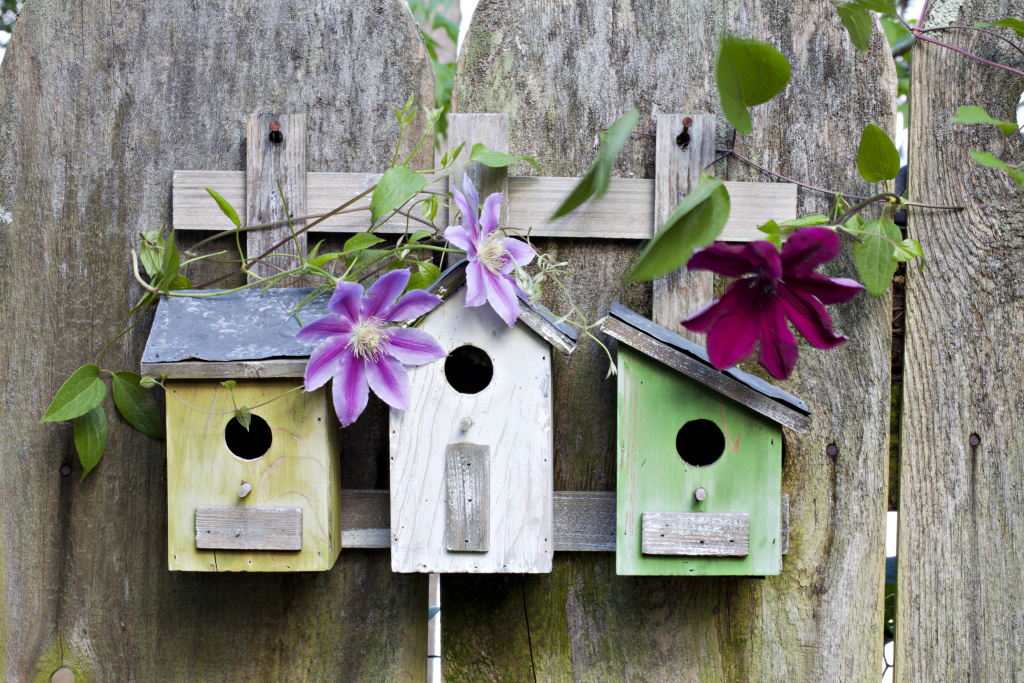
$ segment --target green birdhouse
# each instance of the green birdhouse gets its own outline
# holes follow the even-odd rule
[[[763,576],[779,574],[788,532],[788,503],[781,491],[782,426],[803,432],[810,426],[809,410],[803,401],[735,368],[720,372],[711,365],[704,349],[615,303],[601,328],[618,341],[618,415],[616,567],[618,575]]]

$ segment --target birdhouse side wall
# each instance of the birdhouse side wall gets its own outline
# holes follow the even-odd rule
[[[336,423],[324,387],[313,392],[295,391],[250,411],[268,422],[272,435],[271,447],[263,456],[249,461],[233,454],[226,444],[225,429],[236,405],[255,406],[302,385],[301,380],[286,379],[238,380],[232,395],[219,381],[167,381],[168,390],[191,406],[170,395],[167,401],[168,534],[169,566],[171,570],[206,571],[322,571],[331,568],[341,547],[340,500],[340,470]],[[197,506],[249,506],[302,509],[302,551],[197,550],[195,513]],[[252,491],[242,499],[237,495],[243,481],[252,484]]]
[[[781,570],[781,460],[782,432],[778,424],[763,416],[629,347],[618,345],[618,395],[617,522],[616,564],[619,575],[775,575]],[[655,556],[642,554],[641,520],[645,512],[702,513],[737,513],[749,515],[749,555],[741,557]],[[685,440],[677,445],[677,434],[686,422],[704,419],[715,423],[724,437],[724,452],[715,463],[699,467],[686,463],[680,453],[696,445]],[[700,487],[707,498],[700,502],[694,494]]]

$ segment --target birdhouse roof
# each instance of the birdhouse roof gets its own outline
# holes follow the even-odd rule
[[[602,330],[623,343],[771,419],[800,432],[805,432],[810,426],[810,410],[802,399],[781,390],[760,378],[733,368],[720,371],[713,367],[704,348],[658,325],[618,303],[614,303],[602,324]]]
[[[575,349],[577,337],[575,329],[558,319],[553,313],[541,305],[530,302],[527,296],[516,288],[520,306],[520,314],[517,324],[524,324],[532,329],[555,348],[568,355]],[[463,260],[448,268],[428,290],[444,300],[466,283],[467,260]]]

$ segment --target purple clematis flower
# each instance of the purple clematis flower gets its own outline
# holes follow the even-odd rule
[[[511,328],[519,317],[519,306],[511,275],[515,265],[522,267],[530,263],[536,254],[532,248],[522,241],[507,237],[497,229],[502,193],[493,193],[486,198],[483,208],[478,217],[479,196],[468,174],[464,180],[462,193],[453,188],[454,199],[462,214],[464,224],[447,228],[443,236],[457,247],[466,251],[468,260],[466,306],[478,306],[487,302]]]
[[[445,356],[445,351],[433,337],[420,329],[389,326],[390,322],[416,319],[433,309],[441,300],[436,296],[420,289],[410,291],[399,299],[410,278],[410,270],[393,270],[383,276],[364,293],[363,287],[354,282],[340,281],[328,304],[329,314],[302,327],[296,335],[297,340],[308,343],[324,340],[311,354],[305,373],[305,391],[312,391],[322,386],[333,377],[333,397],[336,413],[343,427],[355,421],[367,405],[369,388],[388,405],[405,411],[409,408],[410,390],[405,365],[417,366],[435,361]]]
[[[797,341],[787,324],[786,319],[816,348],[831,349],[843,344],[847,338],[833,331],[832,320],[822,304],[848,303],[864,286],[850,279],[832,279],[815,272],[815,268],[838,255],[841,241],[836,233],[825,228],[808,228],[797,232],[786,241],[780,254],[774,245],[766,241],[756,241],[741,245],[730,245],[720,242],[694,253],[687,265],[690,270],[707,270],[729,277],[752,275],[732,282],[718,300],[681,322],[689,331],[707,332],[707,345],[710,362],[720,370],[752,356],[759,340],[761,345],[758,361],[776,379],[787,379],[794,368],[798,354]]]

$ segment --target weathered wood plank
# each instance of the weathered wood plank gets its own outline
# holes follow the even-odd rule
[[[343,548],[372,548],[381,549],[390,548],[390,499],[387,490],[359,489],[346,489],[341,491],[341,516],[342,528],[341,535]]]
[[[554,495],[554,546],[556,551],[590,551],[615,552],[616,512],[616,494],[612,491],[604,492],[574,491],[556,491]]]
[[[539,237],[626,239],[647,239],[651,237],[654,223],[654,181],[647,179],[617,178],[612,180],[603,199],[586,204],[567,216],[548,223],[549,217],[577,182],[578,178],[510,176],[508,180],[508,218],[506,224],[513,232]],[[244,173],[229,171],[175,171],[173,184],[174,212],[173,227],[178,230],[226,230],[232,227],[206,191],[209,186],[237,207],[244,205]],[[797,187],[789,183],[726,182],[732,204],[731,214],[720,238],[725,241],[740,242],[762,239],[765,235],[756,229],[770,219],[787,220],[796,217]],[[382,174],[358,173],[307,173],[307,215],[322,215],[373,186]],[[314,227],[315,232],[364,232],[369,226],[369,214],[364,210],[335,215]],[[376,229],[381,235],[406,232],[406,219],[396,216]],[[434,222],[438,226],[447,225],[447,207],[442,205]],[[352,207],[369,206],[368,198]],[[439,176],[428,173],[430,180]],[[413,222],[411,230],[420,228]]]
[[[489,548],[489,485],[490,481],[489,462],[490,446],[468,443],[458,443],[448,445],[446,457],[446,547],[451,552],[487,552]]]
[[[509,119],[508,114],[480,113],[454,113],[449,115],[448,146],[453,149],[464,143],[465,145],[453,164],[456,168],[469,159],[473,146],[480,142],[492,150],[508,153]],[[461,192],[463,188],[463,179],[467,176],[471,179],[478,193],[482,204],[487,195],[496,192],[503,193],[501,209],[499,216],[499,224],[507,225],[510,198],[508,192],[508,167],[494,168],[475,162],[452,173],[449,179],[449,188],[457,188]]]
[[[195,541],[197,549],[230,550],[300,551],[302,547],[302,508],[238,506],[198,506],[195,511]]]
[[[686,513],[644,512],[642,516],[642,553],[646,555],[732,557],[745,557],[749,552],[750,519],[748,513]]]
[[[654,213],[654,231],[658,232],[675,208],[698,183],[704,170],[715,159],[715,117],[711,115],[679,114],[659,114],[657,118]],[[653,300],[652,321],[695,342],[703,335],[692,333],[681,326],[681,321],[690,314],[710,304],[713,299],[714,278],[712,273],[703,271],[690,272],[684,267],[653,282]],[[689,136],[689,143],[681,147],[676,141],[685,131]]]
[[[259,225],[291,219],[293,224],[246,232],[247,258],[252,259],[261,255],[305,225],[303,221],[294,220],[306,215],[306,114],[270,114],[250,114],[247,121],[246,196],[244,225]],[[303,232],[251,268],[250,281],[265,278],[296,265],[296,260],[287,256],[306,252],[308,235]],[[279,286],[288,286],[289,282],[282,281]]]
[[[162,363],[140,363],[140,372],[141,376],[158,378],[164,375],[173,379],[216,379],[299,378],[304,377],[309,358],[275,359],[259,361],[185,361]]]
[[[897,681],[1012,681],[1024,679],[1022,644],[1024,593],[1024,382],[1024,298],[1024,213],[1021,209],[1021,190],[1007,174],[977,166],[968,156],[972,149],[1000,153],[1003,137],[991,127],[949,123],[960,105],[978,105],[998,119],[1014,121],[1022,78],[967,59],[951,51],[919,42],[912,51],[910,80],[913,97],[909,127],[909,199],[929,205],[961,205],[966,210],[953,212],[911,209],[909,235],[921,241],[927,263],[925,269],[907,268],[902,430],[900,441],[899,517],[896,590],[895,676]],[[969,26],[998,17],[1024,17],[1024,3],[970,0],[960,3],[936,3],[926,27],[949,24]],[[956,31],[929,34],[987,59],[1020,68],[1021,56],[1014,48],[985,33]],[[1010,141],[1006,161],[1020,164],[1019,141]]]
[[[74,3],[39,0],[24,7],[0,68],[0,354],[0,468],[0,681],[47,680],[57,668],[68,667],[80,681],[153,681],[330,680],[423,680],[426,649],[426,579],[391,574],[386,552],[345,551],[332,572],[276,574],[198,574],[167,571],[166,447],[129,427],[107,400],[109,443],[102,461],[83,483],[70,424],[37,425],[43,409],[73,369],[95,361],[103,344],[125,328],[125,316],[142,294],[130,271],[129,249],[138,247],[138,233],[173,225],[171,185],[174,169],[225,169],[241,174],[245,163],[245,123],[247,114],[271,110],[308,114],[307,167],[313,171],[385,171],[399,130],[391,111],[415,93],[419,103],[434,100],[433,71],[404,1],[336,0],[207,3],[165,0],[157,7],[130,2]],[[342,435],[346,482],[350,487],[386,486],[386,412],[372,403],[364,419]],[[103,367],[136,371],[149,324],[145,320],[108,350]],[[402,148],[407,155],[424,129],[419,115]],[[428,169],[432,151],[425,145],[417,167]]]

